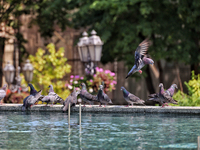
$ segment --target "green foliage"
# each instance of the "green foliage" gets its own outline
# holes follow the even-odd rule
[[[180,106],[200,106],[200,74],[196,75],[195,74],[193,70],[192,72],[192,79],[188,81],[190,82],[185,82],[185,86],[186,85],[188,90],[188,94],[186,94],[182,92],[180,90],[172,97],[177,100],[178,100],[179,107]]]
[[[65,62],[67,62],[67,58],[63,57],[64,55],[64,48],[59,48],[58,52],[57,50],[56,52],[55,48],[54,44],[48,44],[47,47],[48,52],[46,54],[44,49],[39,48],[35,56],[31,55],[30,54],[29,58],[34,67],[34,73],[32,82],[36,89],[42,89],[46,90],[41,93],[46,95],[48,91],[47,90],[49,85],[52,84],[55,92],[61,97],[64,99],[68,96],[70,91],[69,90],[65,88],[65,82],[63,81],[63,77],[67,74],[65,73],[70,73],[71,69],[71,67],[70,65]]]
[[[103,63],[112,62],[116,59],[125,61],[127,66],[128,65],[130,69],[134,63],[134,55],[133,53],[136,49],[139,43],[143,41],[145,38],[149,37],[152,43],[148,51],[151,57],[155,60],[165,59],[169,61],[183,62],[191,65],[200,63],[199,43],[200,35],[200,4],[198,0],[190,1],[192,0],[176,1],[166,0],[162,1],[142,0],[125,0],[121,1],[111,0],[86,0],[88,1],[80,0],[78,1],[71,1],[70,3],[74,8],[78,8],[73,15],[72,22],[75,28],[89,27],[89,30],[95,29],[104,42],[103,51],[103,55],[101,60]]]

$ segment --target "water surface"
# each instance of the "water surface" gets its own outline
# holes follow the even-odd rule
[[[82,124],[81,129],[78,123],[78,113],[75,112],[71,114],[71,127],[68,126],[68,117],[66,113],[48,112],[43,113],[35,112],[0,112],[0,149],[119,149],[123,150],[136,149],[142,149],[140,150],[149,149],[197,149],[197,137],[200,136],[200,117],[197,115],[181,115],[159,114],[106,114],[82,113]]]

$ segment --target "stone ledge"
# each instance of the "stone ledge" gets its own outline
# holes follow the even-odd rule
[[[200,107],[186,107],[170,106],[162,108],[159,106],[138,106],[128,107],[117,105],[109,105],[105,107],[99,107],[98,105],[94,105],[91,107],[88,105],[85,106],[87,107],[82,107],[82,112],[88,112],[105,113],[103,112],[108,113],[163,113],[182,114],[200,114]],[[32,111],[47,112],[62,112],[63,105],[46,106],[42,104],[43,105],[36,105],[32,106],[30,110]],[[0,111],[21,111],[22,104],[3,104],[5,105],[0,105]],[[77,106],[71,108],[71,111],[74,112],[78,112],[79,110],[79,105],[75,105]]]

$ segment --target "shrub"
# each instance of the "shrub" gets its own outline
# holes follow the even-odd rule
[[[180,90],[172,97],[176,100],[178,100],[178,105],[181,106],[200,106],[200,74],[196,75],[195,74],[193,70],[192,73],[191,80],[187,81],[189,82],[185,82],[183,83],[187,86],[188,92],[188,94],[186,94],[180,91]]]
[[[43,90],[42,94],[45,95],[47,94],[48,90],[46,90],[50,84],[52,84],[55,92],[61,97],[64,99],[70,94],[70,92],[65,86],[65,81],[63,81],[63,78],[66,74],[71,72],[71,67],[70,65],[65,62],[67,62],[67,58],[63,57],[64,55],[64,48],[59,48],[59,50],[57,52],[55,49],[55,45],[53,44],[48,44],[47,46],[47,50],[46,54],[44,49],[39,48],[35,56],[31,55],[30,54],[29,58],[34,67],[34,69],[33,74],[34,72],[32,83],[36,89],[45,89],[45,91]]]

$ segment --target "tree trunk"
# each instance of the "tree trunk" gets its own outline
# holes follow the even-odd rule
[[[0,86],[2,86],[2,82],[3,72],[3,58],[4,52],[5,42],[5,38],[0,37]]]
[[[146,82],[147,88],[150,94],[156,93],[155,92],[155,91],[152,80],[152,77],[151,77],[149,65],[147,65],[146,74],[147,72],[147,77],[145,78]]]
[[[164,82],[163,73],[163,69],[161,65],[161,61],[159,61],[161,60],[157,61],[159,72],[159,83],[163,83]]]
[[[199,66],[198,64],[192,64],[191,67],[191,71],[195,70],[193,71],[195,71],[195,75],[199,74],[200,73]]]

